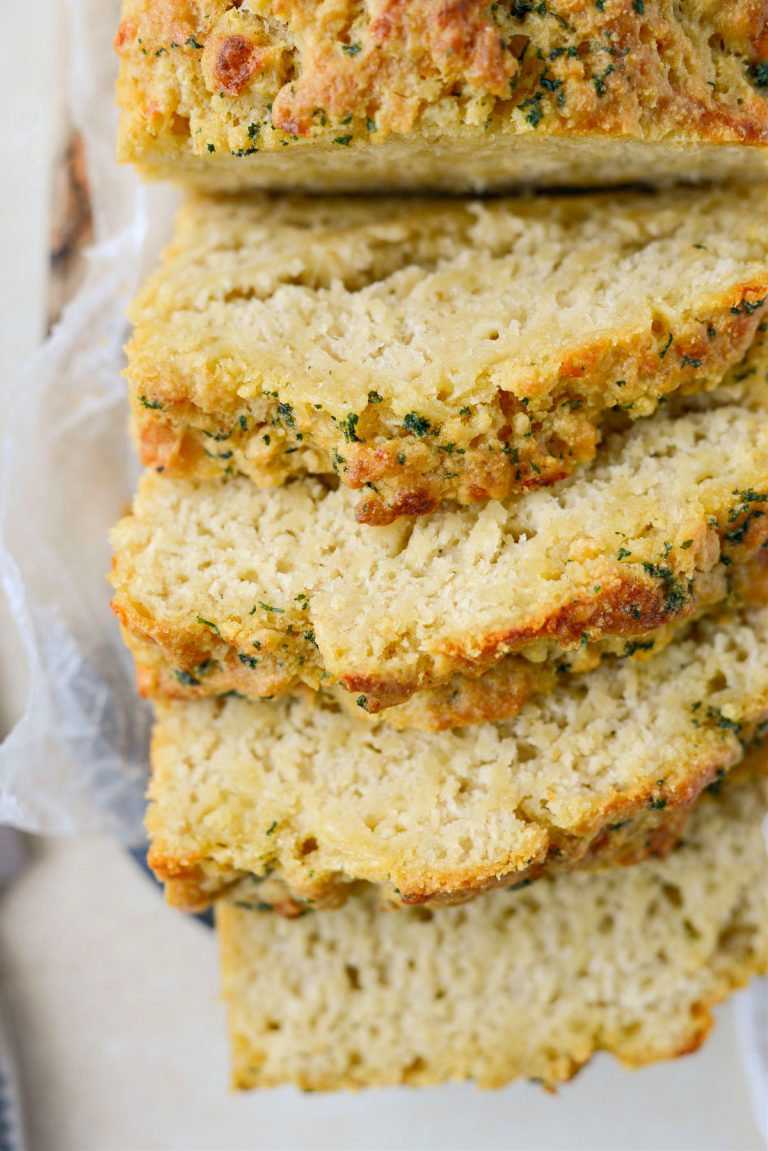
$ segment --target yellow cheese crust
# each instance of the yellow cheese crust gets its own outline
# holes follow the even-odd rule
[[[271,186],[325,187],[438,186],[455,190],[530,182],[556,184],[645,181],[766,174],[768,17],[762,0],[602,0],[552,0],[492,5],[482,0],[338,0],[334,4],[305,0],[125,0],[115,44],[119,55],[120,155],[150,174],[216,187]]]

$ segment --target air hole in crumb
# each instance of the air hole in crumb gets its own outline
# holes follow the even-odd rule
[[[359,991],[361,987],[358,968],[356,966],[349,964],[345,964],[345,971],[349,984],[351,990]]]
[[[189,119],[178,114],[174,114],[171,121],[171,130],[174,135],[181,136],[190,136],[190,123]]]
[[[665,883],[662,887],[662,893],[671,905],[676,908],[682,907],[683,899],[679,888],[673,884]]]
[[[302,856],[306,856],[312,853],[318,849],[318,843],[314,837],[308,837],[301,845],[300,849]]]

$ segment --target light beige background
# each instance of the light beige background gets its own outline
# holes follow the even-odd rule
[[[289,1090],[237,1098],[228,1093],[224,1013],[218,1004],[215,942],[209,930],[169,910],[130,858],[108,840],[34,842],[25,874],[0,895],[0,989],[4,1018],[12,1027],[23,1081],[30,1151],[148,1151],[155,1148],[202,1149],[472,1148],[697,1151],[752,1151],[761,1147],[738,1055],[731,1009],[722,1010],[715,1039],[704,1051],[673,1066],[653,1068],[631,1075],[602,1058],[555,1098],[524,1084],[496,1094],[479,1094],[470,1087],[414,1092],[394,1091],[335,1097],[304,1097]],[[45,315],[49,173],[55,151],[63,89],[63,21],[57,0],[3,0],[3,35],[0,39],[2,178],[0,182],[0,389],[34,350],[42,335]],[[9,722],[23,694],[24,670],[6,627],[0,622],[0,724]]]

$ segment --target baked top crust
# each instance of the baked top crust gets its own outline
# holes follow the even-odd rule
[[[561,183],[707,177],[764,166],[755,154],[768,142],[765,62],[768,55],[768,18],[761,0],[683,0],[552,0],[488,5],[484,0],[367,0],[319,4],[314,0],[126,0],[115,43],[119,55],[120,155],[152,174],[228,186],[258,183],[327,186],[439,184],[460,189],[520,181]],[[614,170],[598,161],[593,143],[612,144]],[[640,143],[647,154],[631,154]]]

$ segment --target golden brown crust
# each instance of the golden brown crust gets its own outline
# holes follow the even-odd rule
[[[122,22],[115,43],[122,62],[117,96],[122,109],[121,152],[134,161],[157,148],[170,169],[183,158],[193,158],[213,171],[232,166],[231,156],[257,172],[260,153],[286,148],[371,149],[390,137],[435,139],[444,145],[465,130],[481,141],[490,131],[500,138],[601,136],[609,138],[765,146],[768,141],[768,117],[759,68],[767,53],[766,9],[761,0],[734,0],[726,6],[665,0],[606,0],[600,9],[590,0],[554,0],[548,4],[489,5],[483,0],[344,0],[319,7],[313,0],[274,0],[256,12],[221,0],[124,1]]]

